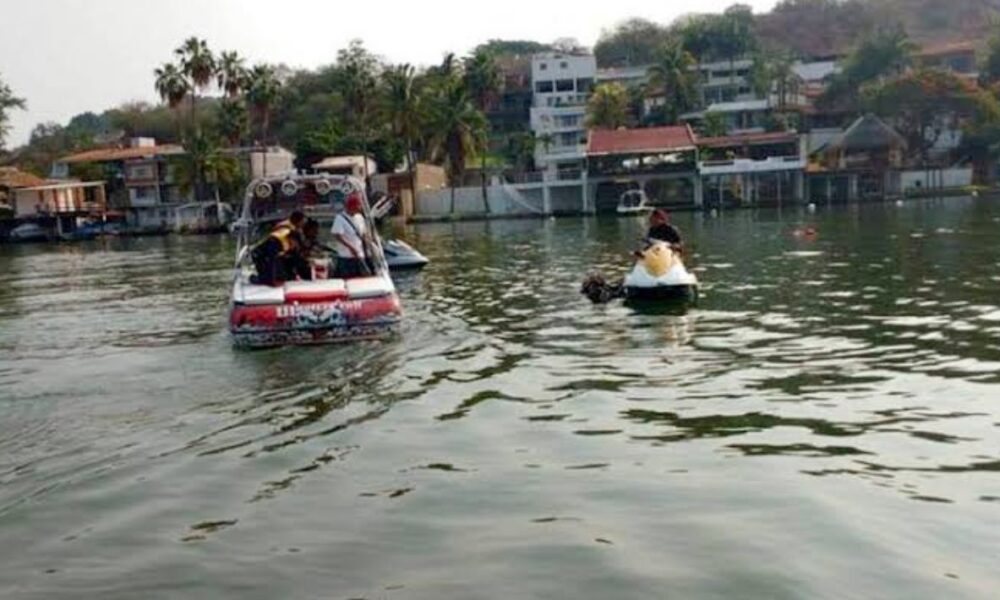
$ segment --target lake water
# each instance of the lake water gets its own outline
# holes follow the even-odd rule
[[[0,248],[0,598],[118,598],[975,598],[996,597],[1000,579],[1000,200],[951,199],[855,207],[674,216],[688,238],[704,288],[700,306],[684,315],[638,314],[620,305],[591,306],[577,291],[587,271],[622,272],[642,230],[640,220],[611,218],[424,225],[404,232],[434,262],[423,273],[400,281],[407,322],[398,338],[385,343],[254,352],[232,350],[224,325],[233,243],[228,237],[179,237]],[[806,223],[819,229],[815,240],[792,235]]]

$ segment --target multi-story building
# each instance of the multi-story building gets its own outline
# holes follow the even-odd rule
[[[531,128],[536,137],[535,163],[540,169],[553,171],[582,169],[586,156],[587,135],[586,116],[586,104],[595,83],[597,71],[595,56],[588,54],[542,53],[532,57],[532,74],[533,96],[530,117]]]
[[[69,179],[73,165],[96,164],[103,166],[108,193],[108,206],[126,214],[129,225],[138,230],[160,230],[198,228],[207,222],[222,221],[215,201],[197,201],[191,193],[185,194],[177,175],[177,161],[185,155],[184,147],[173,144],[158,144],[152,138],[133,138],[118,147],[93,149],[61,158],[53,164],[52,177],[58,180]],[[294,155],[280,147],[252,147],[248,148],[231,148],[223,150],[238,160],[245,175],[250,178],[292,170]]]

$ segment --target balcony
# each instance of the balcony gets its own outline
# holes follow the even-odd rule
[[[745,159],[739,158],[735,159],[702,161],[698,163],[698,168],[701,175],[718,175],[741,174],[770,172],[783,171],[802,170],[806,168],[806,160],[799,156],[781,156],[777,157],[771,157],[761,160]]]

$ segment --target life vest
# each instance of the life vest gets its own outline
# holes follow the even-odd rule
[[[275,239],[280,243],[281,247],[279,255],[286,255],[292,251],[296,245],[295,237],[298,229],[289,221],[285,220],[278,223],[272,230],[268,237]]]

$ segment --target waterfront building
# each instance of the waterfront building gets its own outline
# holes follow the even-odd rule
[[[587,162],[588,210],[602,212],[615,210],[621,195],[626,191],[639,190],[645,193],[651,204],[658,206],[700,206],[702,201],[701,180],[697,171],[697,147],[694,133],[688,125],[676,126],[611,130],[592,130],[589,135],[587,150]]]
[[[216,201],[199,201],[184,192],[177,176],[177,163],[185,154],[183,147],[175,144],[158,144],[152,138],[132,138],[125,144],[114,147],[93,149],[60,158],[53,164],[52,177],[57,180],[69,179],[74,166],[98,164],[104,169],[107,190],[108,206],[125,214],[129,227],[136,231],[160,231],[210,229],[224,224],[225,216]],[[294,155],[281,147],[240,147],[223,150],[238,159],[245,175],[250,179],[293,170]]]
[[[597,72],[596,61],[594,55],[547,52],[532,56],[532,76],[533,96],[530,117],[531,128],[536,138],[535,164],[539,169],[554,172],[561,170],[578,171],[583,167],[587,154],[586,103],[595,84]]]
[[[796,131],[784,132],[747,133],[718,137],[700,137],[696,140],[699,151],[698,171],[701,178],[705,204],[720,207],[778,204],[804,200],[804,176],[807,160],[802,141]]]
[[[849,127],[816,153],[815,160],[808,165],[808,198],[814,202],[849,201],[890,197],[900,194],[900,172],[902,168],[906,143],[901,135],[875,115],[867,114],[859,118]]]

